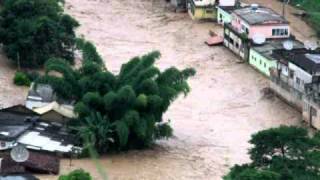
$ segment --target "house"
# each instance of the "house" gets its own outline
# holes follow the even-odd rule
[[[270,75],[271,78],[270,87],[272,89],[279,95],[288,102],[296,107],[298,110],[303,111],[304,101],[306,95],[306,85],[317,83],[319,83],[320,71],[320,51],[318,50],[311,51],[303,48],[304,49],[282,50],[284,49],[274,50],[272,56],[278,60],[277,68],[272,68]]]
[[[275,40],[270,40],[261,45],[255,45],[251,46],[249,53],[249,64],[261,73],[268,77],[270,77],[270,69],[275,68],[276,68],[278,63],[276,58],[272,57],[272,55],[274,50],[280,49],[284,50],[285,43],[289,43],[292,47],[290,48],[295,49],[300,49],[304,48],[304,45],[300,41],[292,39],[277,39]]]
[[[230,23],[226,23],[224,27],[224,43],[223,41],[224,46],[231,50],[232,52],[241,58],[241,60],[246,61],[247,61],[249,57],[249,53],[251,42],[244,33],[239,33]]]
[[[249,60],[249,52],[251,45],[258,45],[263,43],[267,40],[277,38],[289,38],[290,35],[288,22],[281,16],[275,12],[271,9],[263,7],[256,5],[250,5],[252,6],[240,8],[232,11],[231,23],[226,23],[224,27],[224,46],[228,48],[246,62]]]
[[[32,83],[29,90],[26,101],[26,107],[32,110],[32,109],[42,107],[56,100],[57,98],[53,91],[52,87],[50,85],[42,84],[37,84]]]
[[[232,19],[231,24],[238,32],[243,33],[251,40],[257,36],[262,36],[266,39],[289,38],[290,36],[290,29],[288,21],[284,17],[277,13],[273,10],[256,4],[253,4],[250,6],[239,9],[234,10],[232,14]]]
[[[32,110],[38,114],[39,114],[41,120],[43,120],[49,122],[56,122],[58,123],[65,124],[70,120],[74,118],[76,118],[76,116],[74,112],[74,107],[70,105],[63,104],[61,105],[55,101],[48,104],[45,106],[37,108],[35,108]]]
[[[43,151],[55,153],[69,154],[75,149],[81,150],[82,149],[74,145],[76,137],[68,132],[64,125],[62,123],[54,122],[49,122],[41,120],[39,115],[33,112],[32,114],[28,113],[15,112],[12,107],[10,108],[0,110],[0,150],[5,150],[10,149],[18,144],[24,144],[27,148],[39,151]]]
[[[9,149],[15,146],[16,145],[16,141],[18,138],[20,136],[26,131],[32,127],[32,122],[36,116],[34,116],[35,112],[28,113],[14,112],[16,107],[20,107],[19,106],[16,106],[12,107],[0,110],[0,150],[4,150]]]
[[[197,20],[216,20],[217,12],[217,10],[215,6],[216,4],[216,0],[187,0],[187,6],[188,12],[192,19]]]
[[[224,25],[226,23],[231,23],[232,17],[232,15],[231,15],[234,10],[238,8],[239,7],[233,6],[217,6],[217,20],[218,24]]]

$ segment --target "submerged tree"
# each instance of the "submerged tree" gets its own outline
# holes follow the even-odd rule
[[[319,133],[310,139],[306,129],[295,127],[281,126],[278,128],[273,128],[261,131],[253,135],[251,140],[249,142],[254,146],[249,152],[252,162],[252,163],[239,166],[237,165],[231,169],[231,172],[224,178],[227,180],[249,180],[259,176],[265,176],[261,179],[289,180],[314,179],[320,179],[320,148]]]
[[[163,121],[163,113],[166,112],[172,102],[182,93],[186,95],[190,90],[187,79],[195,74],[194,69],[185,69],[181,71],[173,67],[165,70],[162,72],[154,65],[155,61],[160,57],[160,53],[156,51],[140,57],[135,57],[128,62],[122,65],[120,72],[116,75],[106,69],[100,57],[93,46],[87,42],[81,42],[83,58],[82,66],[78,69],[74,69],[65,61],[61,59],[51,59],[46,64],[46,75],[39,79],[38,83],[50,83],[59,96],[76,101],[75,110],[79,117],[75,123],[78,127],[79,132],[89,138],[100,152],[104,152],[108,150],[117,150],[133,148],[140,148],[148,146],[156,139],[172,136],[172,130],[168,123]],[[57,72],[61,74],[60,76],[54,76]]]
[[[62,0],[5,0],[1,11],[0,30],[0,40],[3,45],[3,48],[9,58],[15,62],[19,66],[37,67],[42,66],[48,58],[57,57],[62,58],[70,62],[73,62],[76,37],[74,29],[79,26],[78,22],[70,16],[63,13]]]

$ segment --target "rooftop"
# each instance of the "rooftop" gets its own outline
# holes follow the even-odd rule
[[[37,150],[53,152],[70,153],[72,150],[76,141],[75,140],[75,136],[69,133],[65,127],[61,124],[56,122],[47,122],[43,121],[37,116],[31,116],[27,114],[23,114],[15,112],[8,112],[4,110],[0,111],[0,140],[7,141],[16,141],[27,146],[27,148]]]
[[[291,41],[293,45],[292,48],[293,49],[299,49],[304,48],[304,47],[303,43],[297,40],[285,39],[278,39],[274,40],[270,40],[266,41],[263,45],[256,45],[251,48],[257,52],[270,60],[272,59],[277,60],[272,57],[273,51],[273,50],[280,49],[284,49],[283,44],[284,43],[287,41]]]
[[[320,73],[320,50],[313,50],[313,51],[305,49],[296,49],[294,50],[289,51],[281,50],[275,50],[272,56],[279,59],[290,62],[296,65],[310,74]]]
[[[273,10],[272,9],[260,6],[255,7],[255,8],[248,6],[250,7],[247,7],[235,10],[233,12],[245,21],[250,25],[254,25],[271,24],[288,24],[288,21],[282,16]]]
[[[32,84],[29,91],[28,95],[27,100],[30,100],[42,102],[51,102],[55,100],[55,96],[52,88],[51,87],[51,86],[43,84],[37,84],[35,87],[35,84]]]

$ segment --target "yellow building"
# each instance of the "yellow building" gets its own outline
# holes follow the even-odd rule
[[[197,20],[216,20],[217,16],[217,10],[215,6],[216,4],[216,0],[188,0],[187,6],[189,15],[190,15],[192,19]]]

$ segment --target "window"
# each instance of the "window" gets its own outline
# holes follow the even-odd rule
[[[278,28],[276,29],[272,29],[272,36],[287,36],[288,34],[288,29],[286,28]]]
[[[235,45],[238,50],[239,47],[239,43],[238,45],[237,41]]]
[[[213,10],[206,10],[207,15],[208,14],[212,14],[213,12]]]
[[[231,37],[230,39],[230,43],[233,44],[234,44],[234,41]]]
[[[296,80],[296,84],[299,85],[300,85],[300,80],[297,76]]]
[[[264,68],[266,68],[266,63],[264,63]]]
[[[292,80],[294,77],[294,71],[290,70],[289,72],[289,76]]]
[[[260,59],[260,64],[261,66],[262,62]]]

